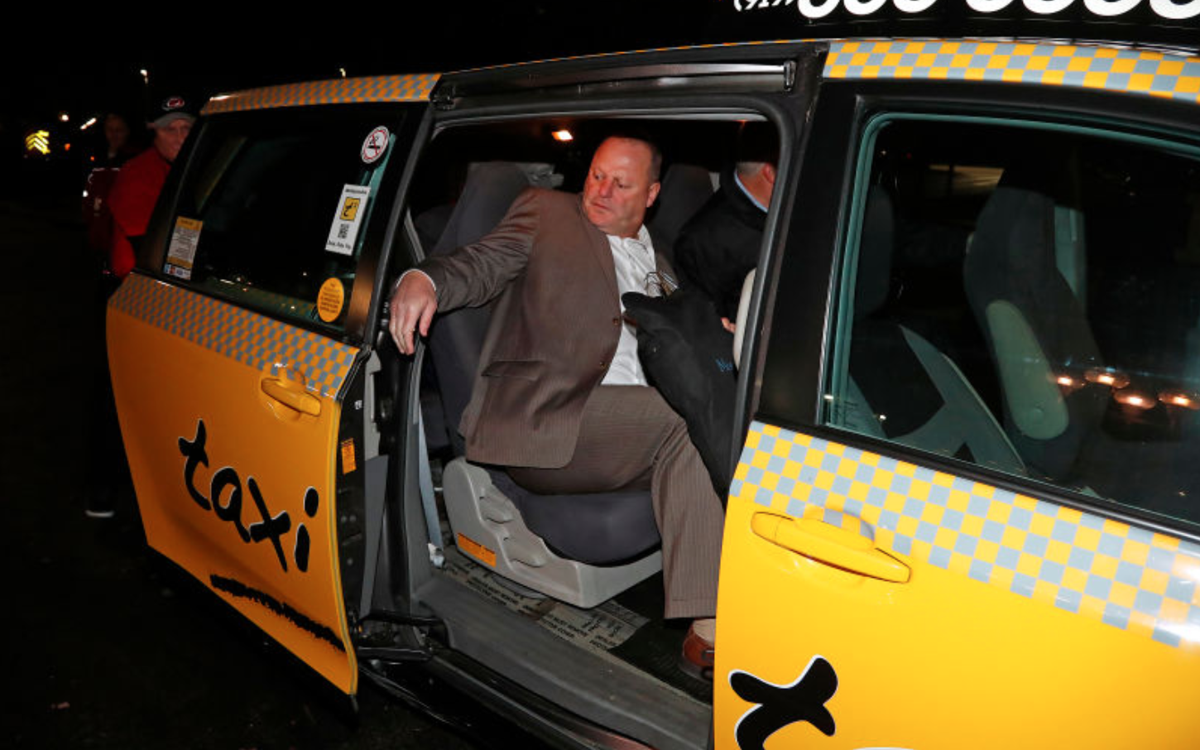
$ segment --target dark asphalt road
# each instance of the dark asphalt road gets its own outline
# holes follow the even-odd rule
[[[0,308],[7,317],[0,331],[4,363],[0,371],[0,489],[4,510],[2,553],[4,577],[4,646],[0,653],[0,748],[36,748],[471,748],[471,743],[365,685],[356,716],[310,681],[294,664],[145,546],[132,493],[117,498],[117,518],[100,521],[84,517],[82,496],[87,485],[86,405],[89,394],[88,355],[97,345],[86,321],[93,279],[84,260],[81,231],[71,210],[0,203],[0,252],[5,268]]]

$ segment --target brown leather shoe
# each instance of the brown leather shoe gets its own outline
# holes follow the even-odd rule
[[[697,633],[693,623],[684,639],[680,664],[681,669],[686,673],[698,679],[711,680],[713,676],[713,670],[715,650],[714,644],[709,642]]]

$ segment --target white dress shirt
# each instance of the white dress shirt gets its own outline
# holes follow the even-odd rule
[[[613,257],[619,295],[629,292],[640,292],[652,296],[660,296],[659,284],[653,282],[656,269],[656,258],[649,233],[643,224],[636,238],[624,238],[606,234]],[[648,385],[637,352],[636,329],[627,322],[623,322],[616,352],[601,385]],[[618,299],[623,316],[625,307]]]

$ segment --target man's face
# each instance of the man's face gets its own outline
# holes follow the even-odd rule
[[[127,141],[130,133],[129,128],[124,119],[116,115],[110,115],[106,117],[104,124],[104,132],[107,144],[110,150],[115,152],[122,148]]]
[[[178,118],[164,125],[155,127],[154,146],[161,156],[169,162],[173,162],[177,156],[192,127],[191,121],[185,118]]]
[[[651,177],[652,154],[649,146],[638,140],[622,138],[608,138],[595,152],[583,190],[583,208],[589,220],[606,234],[624,237],[636,237],[647,210],[659,194],[660,184]]]

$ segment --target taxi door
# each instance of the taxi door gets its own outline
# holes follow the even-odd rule
[[[394,77],[269,90],[213,99],[196,131],[186,163],[165,191],[137,268],[111,299],[108,315],[109,358],[122,431],[148,543],[191,574],[344,693],[356,693],[357,672],[344,603],[343,572],[348,560],[339,560],[339,500],[362,490],[364,453],[361,389],[375,274],[402,171],[434,78]],[[373,99],[382,103],[366,106],[340,103]]]
[[[764,285],[775,301],[762,326],[767,340],[759,398],[730,491],[720,584],[714,698],[714,746],[723,750],[799,748],[1187,748],[1200,736],[1200,546],[1197,542],[1197,365],[1194,256],[1200,249],[1193,196],[1200,185],[1194,104],[1156,105],[1120,91],[1105,97],[1057,87],[1052,107],[1030,87],[955,84],[952,101],[939,98],[947,84],[832,79],[900,75],[884,61],[912,54],[907,76],[922,78],[920,59],[965,65],[995,52],[1000,67],[1098,54],[1089,48],[932,42],[833,44],[798,191],[783,204],[797,206],[777,276]],[[1130,118],[1152,111],[1158,119],[1153,134]]]

